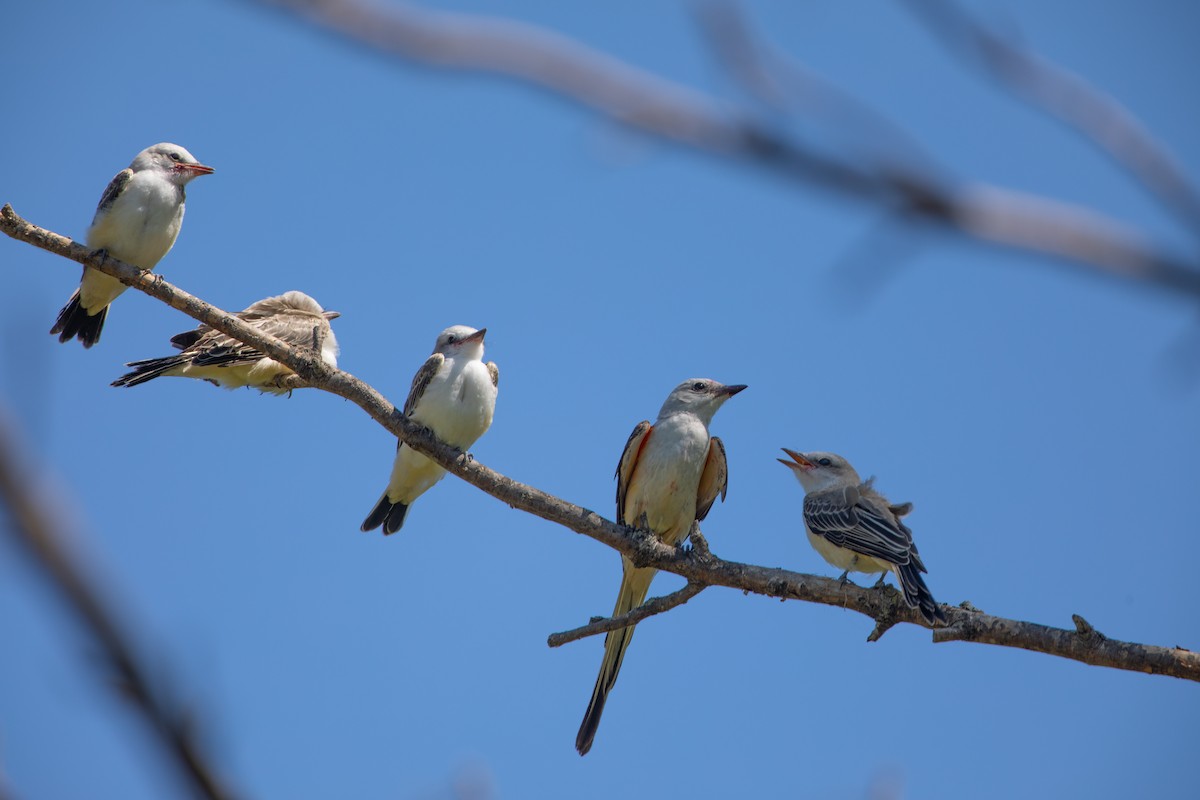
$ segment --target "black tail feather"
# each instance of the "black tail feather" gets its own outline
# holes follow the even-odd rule
[[[139,385],[162,375],[173,368],[184,365],[189,359],[185,356],[171,356],[167,357],[130,362],[125,365],[135,368],[110,384],[115,387],[129,387]]]
[[[614,637],[613,642],[617,656],[611,665],[605,662],[598,676],[593,692],[576,738],[576,751],[582,756],[587,754],[590,750],[597,732],[609,692],[614,687],[624,656],[635,628],[631,626],[606,633],[605,646],[607,654],[610,643],[610,637]]]
[[[59,334],[59,342],[64,343],[77,337],[85,348],[89,348],[98,342],[110,307],[106,306],[98,313],[90,316],[80,303],[79,290],[76,290],[68,302],[60,311],[54,325],[50,331],[51,334]]]
[[[940,606],[933,597],[921,574],[923,567],[917,559],[908,563],[897,567],[898,580],[906,602],[909,607],[918,609],[926,621],[931,625],[938,623],[946,624],[947,619]]]
[[[378,503],[363,522],[360,528],[365,533],[381,526],[385,535],[393,534],[402,528],[408,508],[407,504],[398,502],[394,503],[390,501],[385,491]]]

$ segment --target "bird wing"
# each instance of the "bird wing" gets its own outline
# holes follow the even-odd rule
[[[653,429],[652,424],[647,420],[643,420],[635,426],[628,439],[617,467],[615,475],[617,482],[616,498],[617,510],[617,522],[621,524],[637,524],[626,521],[624,513],[626,496],[641,453]]]
[[[134,174],[132,168],[127,168],[115,175],[106,188],[98,204],[95,216],[99,216],[103,212],[110,208]]]
[[[293,346],[319,350],[328,328],[328,322],[319,316],[303,312],[279,313],[266,317],[250,314],[247,310],[236,315],[244,321],[249,322],[263,333],[279,339]],[[225,367],[252,364],[268,356],[260,350],[213,329],[208,329],[186,349],[193,353],[192,363],[197,366],[210,366]],[[200,330],[178,335],[172,339],[173,343],[185,341]]]
[[[499,375],[498,366],[493,362],[487,362],[486,367],[488,371],[494,387],[498,389]]]
[[[194,346],[208,333],[213,330],[208,326],[203,324],[196,328],[173,336],[170,340],[172,346],[179,350],[188,350]]]
[[[415,375],[407,398],[402,411],[406,417],[411,416],[432,379],[445,361],[445,356],[440,353],[433,353],[422,366]]]
[[[728,472],[725,449],[720,438],[715,436],[710,438],[709,446],[704,467],[702,471],[698,487],[696,516],[696,520],[704,520],[718,495],[724,502],[727,490]]]
[[[913,552],[912,533],[887,507],[885,503],[871,503],[865,493],[869,488],[864,485],[809,493],[805,498],[803,513],[809,530],[836,545],[890,564],[907,564]]]

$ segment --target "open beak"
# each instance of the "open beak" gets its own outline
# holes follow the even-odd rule
[[[330,311],[326,311],[322,313],[326,320],[332,320],[340,317],[342,312]]]
[[[200,164],[191,164],[181,163],[177,166],[181,169],[195,173],[197,175],[206,175],[211,174],[215,171],[212,167]]]
[[[483,328],[465,337],[461,341],[461,343],[472,342],[483,342],[488,329]]]
[[[737,394],[747,388],[747,385],[726,385],[720,391],[720,393],[730,397]]]
[[[814,468],[814,464],[806,459],[802,454],[784,447],[782,449],[787,455],[791,457],[792,461],[781,459],[777,459],[779,462],[792,469],[810,470]]]

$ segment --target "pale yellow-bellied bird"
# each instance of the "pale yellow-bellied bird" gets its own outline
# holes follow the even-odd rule
[[[498,368],[494,362],[483,363],[485,329],[476,330],[467,326],[458,325],[445,329],[437,338],[433,352],[415,376],[403,410],[405,416],[430,429],[445,443],[464,451],[486,432],[492,423],[498,388]],[[422,494],[443,478],[446,472],[441,466],[399,441],[388,487],[360,527],[365,532],[382,526],[384,535],[395,533],[402,527],[409,506]]]
[[[947,620],[920,574],[927,571],[919,555],[910,530],[899,518],[912,511],[912,503],[894,505],[872,487],[872,479],[864,481],[844,457],[824,452],[801,453],[782,447],[791,460],[777,459],[791,470],[806,491],[803,508],[803,516],[808,538],[814,549],[830,564],[845,571],[840,578],[844,583],[849,572],[882,573],[880,583],[889,571],[895,574],[907,605],[918,610],[930,625]]]
[[[196,177],[213,173],[213,168],[199,163],[186,149],[172,143],[161,143],[142,150],[128,167],[114,177],[103,194],[86,238],[87,246],[144,270],[151,270],[172,247],[180,230],[185,210],[185,185]],[[84,267],[80,286],[61,310],[50,333],[59,335],[59,342],[65,342],[77,337],[86,349],[98,342],[111,302],[128,288],[117,279],[97,270]]]
[[[616,470],[617,521],[630,527],[645,528],[668,545],[677,546],[688,536],[693,522],[703,520],[718,496],[724,499],[727,487],[727,468],[724,448],[720,438],[709,436],[708,427],[714,415],[727,399],[746,388],[745,384],[727,386],[709,379],[690,379],[679,384],[668,396],[654,424],[644,420],[632,430]],[[605,652],[595,687],[576,739],[576,749],[582,756],[591,749],[608,694],[614,685],[634,631],[633,625],[606,634]],[[622,555],[623,577],[612,616],[620,616],[642,605],[657,570],[650,568],[637,568]]]
[[[118,387],[135,386],[161,376],[196,378],[230,389],[249,386],[265,393],[282,394],[289,390],[284,381],[294,371],[255,348],[202,324],[195,329],[172,337],[171,342],[181,352],[173,356],[129,362],[126,366],[135,368],[111,384]],[[313,349],[330,366],[337,367],[338,346],[329,322],[341,315],[337,312],[326,311],[311,297],[299,291],[290,291],[285,294],[260,300],[234,315],[244,322],[293,346]]]

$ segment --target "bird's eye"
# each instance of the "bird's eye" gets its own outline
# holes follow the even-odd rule
[[[707,388],[705,382],[698,381],[693,384],[691,388],[693,392],[702,392]]]
[[[453,344],[458,341],[458,337],[455,335],[449,335],[447,338],[447,344]]]
[[[181,162],[182,158],[181,154],[177,152],[172,152],[168,154],[170,159],[176,162]]]
[[[828,458],[820,458],[817,462],[819,465],[827,467],[832,465],[832,461]]]

